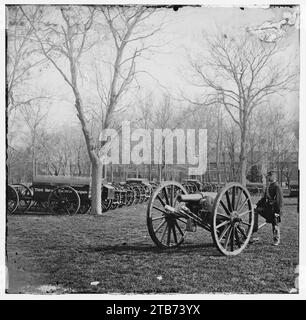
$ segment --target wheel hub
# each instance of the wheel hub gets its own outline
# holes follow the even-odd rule
[[[230,218],[231,222],[232,225],[236,225],[240,223],[241,222],[241,218],[239,216],[237,211],[233,211],[231,214]]]

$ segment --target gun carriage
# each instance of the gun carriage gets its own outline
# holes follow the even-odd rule
[[[144,201],[148,201],[151,195],[152,191],[152,187],[148,180],[139,178],[130,178],[126,180],[126,183],[131,186],[132,189],[135,189],[135,200],[134,204],[139,203],[143,203]]]
[[[222,189],[217,192],[200,192],[189,194],[184,186],[176,182],[169,181],[161,184],[153,193],[148,204],[147,213],[147,227],[152,240],[158,247],[165,248],[176,248],[182,244],[188,232],[194,232],[198,228],[202,228],[210,232],[214,242],[219,251],[225,255],[236,255],[243,251],[249,242],[253,228],[254,222],[254,211],[250,194],[246,187],[238,183],[230,183],[225,185]]]
[[[17,211],[21,212],[34,211],[48,211],[52,213],[61,213],[68,214],[85,213],[89,211],[91,205],[90,198],[90,186],[88,177],[47,176],[34,176],[32,185],[28,187],[22,184],[9,185],[7,188],[7,206],[9,214]],[[105,201],[109,202],[114,198],[114,191],[112,187],[104,184],[101,191],[102,203],[103,208]]]

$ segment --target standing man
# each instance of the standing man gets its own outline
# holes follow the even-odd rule
[[[267,174],[267,186],[263,198],[258,201],[257,206],[255,210],[255,220],[253,232],[258,232],[258,214],[265,218],[267,223],[272,223],[273,240],[273,244],[277,246],[280,244],[280,228],[279,223],[280,225],[281,220],[283,205],[283,196],[281,188],[277,182],[276,173],[273,171],[269,171]],[[253,241],[259,240],[254,238],[253,238]]]

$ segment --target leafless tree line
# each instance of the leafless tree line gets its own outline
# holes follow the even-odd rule
[[[111,127],[120,129],[121,119],[131,119],[133,127],[169,129],[182,128],[208,128],[208,146],[209,162],[214,162],[218,180],[239,180],[244,184],[251,167],[269,163],[290,179],[290,169],[285,166],[290,161],[289,154],[298,150],[298,122],[289,120],[281,105],[275,103],[276,97],[296,90],[298,75],[296,68],[282,62],[281,53],[284,49],[278,42],[265,43],[245,33],[236,37],[220,32],[216,35],[201,34],[205,50],[187,56],[189,81],[199,92],[196,98],[188,96],[186,92],[178,99],[168,93],[158,98],[152,94],[146,94],[140,99],[138,76],[143,71],[138,68],[138,63],[148,50],[159,47],[150,40],[162,31],[163,21],[159,16],[160,22],[154,25],[148,23],[158,12],[156,8],[141,6],[12,6],[8,9],[7,83],[8,147],[8,162],[9,174],[27,179],[37,173],[38,167],[42,165],[44,174],[92,175],[92,214],[101,214],[100,191],[102,180],[102,167],[99,157],[102,145],[97,138],[101,130]],[[44,91],[36,92],[31,83],[40,73],[53,69],[61,76],[72,95],[72,102],[80,125],[52,130],[45,125],[48,114],[48,100],[53,99]],[[158,167],[158,180],[167,178],[166,173],[171,169],[164,163]],[[88,82],[92,91],[86,95],[82,87],[82,82]]]

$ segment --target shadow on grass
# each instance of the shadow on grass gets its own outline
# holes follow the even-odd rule
[[[182,254],[186,254],[199,253],[199,249],[204,249],[200,253],[205,256],[225,257],[219,253],[213,243],[189,245],[184,245],[177,248],[162,249],[155,246],[151,246],[140,244],[135,243],[130,245],[122,244],[111,245],[92,247],[94,246],[89,246],[85,251],[92,252],[98,252],[110,254],[126,253],[127,252],[133,253],[138,252],[142,252],[172,255]]]

